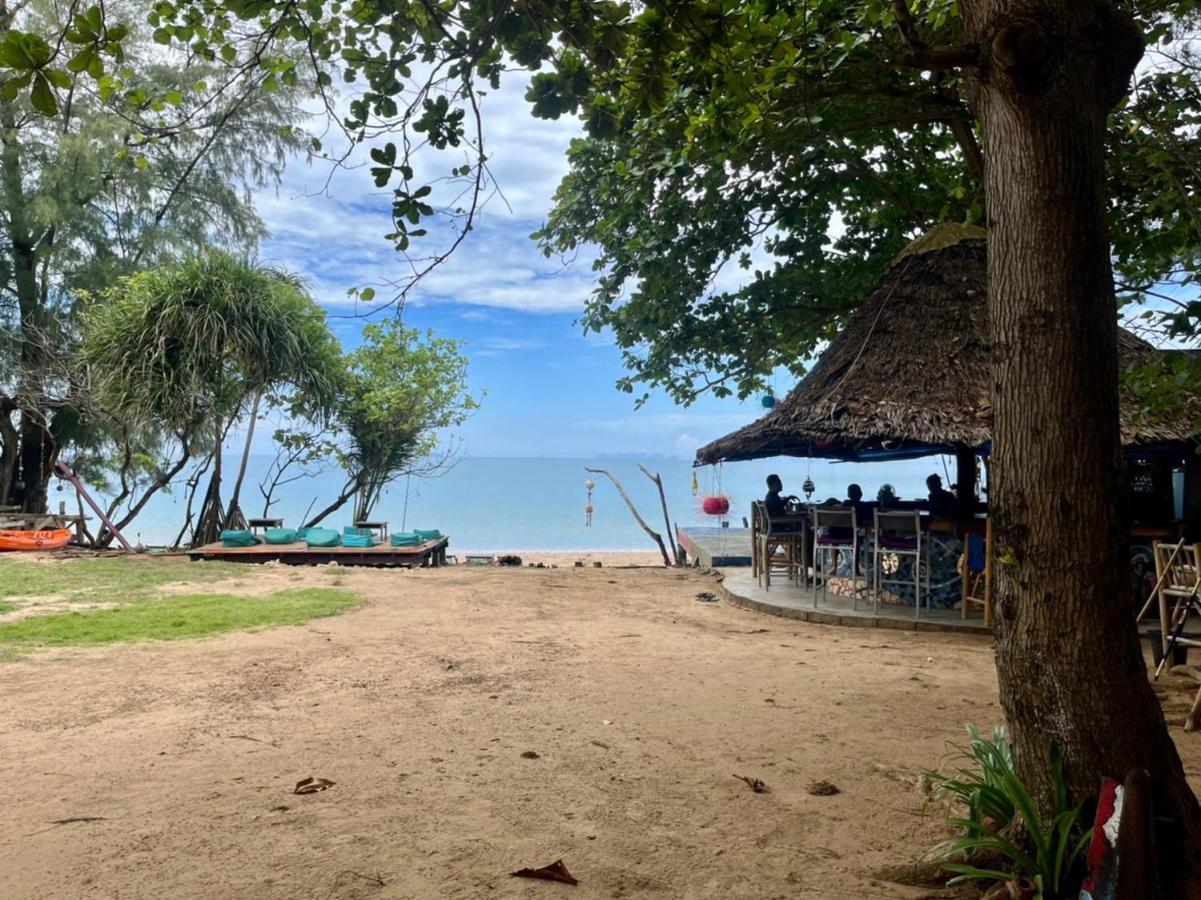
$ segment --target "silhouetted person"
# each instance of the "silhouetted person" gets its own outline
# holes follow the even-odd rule
[[[926,480],[929,493],[928,499],[930,515],[934,517],[952,519],[957,518],[957,500],[954,494],[946,490],[942,486],[941,478],[936,474],[932,474]]]
[[[847,486],[847,498],[845,505],[854,508],[859,526],[864,527],[871,524],[873,517],[873,508],[871,504],[863,502],[863,490],[856,482]]]
[[[789,502],[796,503],[798,499],[794,496],[780,496],[783,489],[782,481],[777,474],[770,474],[765,481],[768,489],[764,502],[767,513],[770,518],[777,518],[790,515]]]

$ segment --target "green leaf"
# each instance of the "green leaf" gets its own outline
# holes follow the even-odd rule
[[[53,86],[63,89],[70,89],[72,83],[69,75],[62,70],[47,68],[40,71]]]
[[[46,116],[54,116],[58,110],[58,102],[50,83],[44,75],[39,73],[34,76],[31,94],[31,103],[36,110]]]
[[[68,60],[67,67],[70,71],[78,73],[86,71],[96,54],[95,46],[86,46]]]
[[[369,302],[375,298],[375,291],[373,288],[367,287],[360,292],[360,298],[365,302]]]

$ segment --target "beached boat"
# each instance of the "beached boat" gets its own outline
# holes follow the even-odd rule
[[[61,549],[70,541],[71,531],[67,529],[36,531],[14,530],[0,530],[0,551],[41,551]]]

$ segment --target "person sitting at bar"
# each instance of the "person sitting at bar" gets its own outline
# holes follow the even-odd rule
[[[776,518],[785,517],[793,514],[789,505],[799,502],[795,496],[780,496],[783,489],[782,481],[777,474],[770,474],[765,481],[768,489],[764,503],[769,518]]]
[[[856,482],[847,486],[847,499],[844,504],[855,509],[858,524],[863,527],[871,522],[873,518],[873,508],[871,504],[863,502],[863,490]]]
[[[929,505],[929,511],[932,517],[938,518],[953,519],[957,517],[957,500],[955,495],[943,488],[941,478],[936,474],[931,474],[926,480],[929,493],[928,499]]]

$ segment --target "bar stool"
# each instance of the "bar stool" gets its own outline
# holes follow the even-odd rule
[[[850,551],[851,559],[852,601],[853,609],[857,609],[858,585],[858,522],[854,507],[836,506],[812,508],[812,525],[814,533],[814,607],[818,602],[817,586],[819,579],[821,584],[821,600],[825,602],[829,577],[826,568],[830,560]]]
[[[878,612],[881,587],[886,584],[913,586],[915,593],[915,618],[919,618],[924,584],[927,606],[929,606],[929,540],[924,540],[920,513],[916,510],[883,512],[876,510],[874,516],[875,535],[873,564],[875,576],[873,596],[873,608]],[[881,553],[897,557],[900,572],[899,560],[906,557],[913,558],[912,579],[885,578],[880,563]],[[923,555],[926,563],[924,577],[922,571]]]
[[[799,582],[802,573],[807,573],[808,564],[804,529],[781,531],[778,523],[774,523],[768,515],[764,501],[754,501],[752,505],[753,530],[755,542],[752,558],[757,560],[756,579],[770,591],[772,571],[783,571],[789,579]]]

